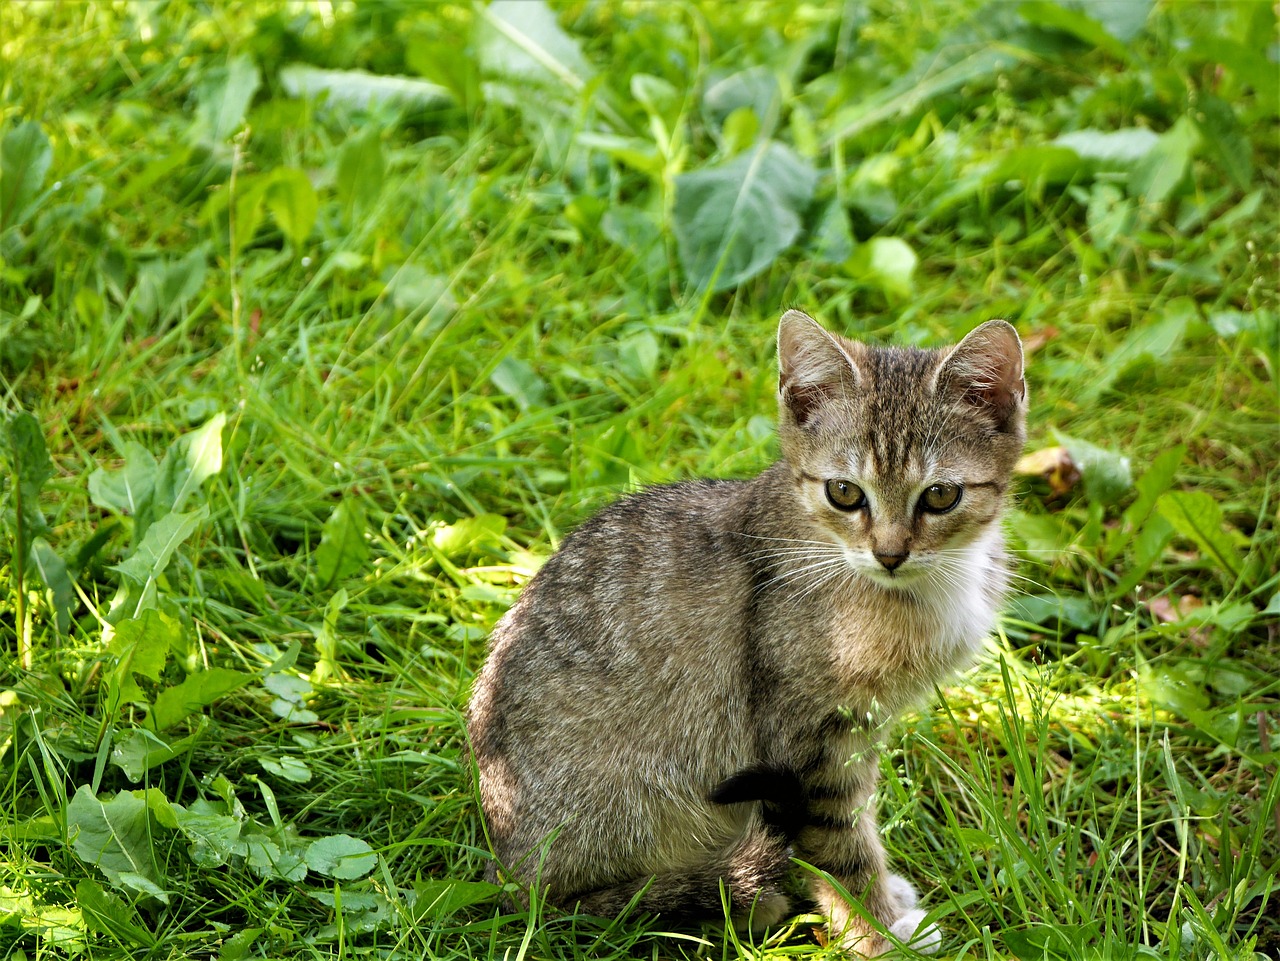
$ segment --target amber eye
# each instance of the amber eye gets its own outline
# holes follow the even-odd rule
[[[938,483],[928,487],[920,498],[919,505],[924,511],[937,514],[946,513],[952,509],[959,503],[962,493],[962,487],[956,484],[944,483]]]
[[[827,498],[832,505],[841,511],[853,511],[866,506],[866,497],[864,491],[858,486],[847,480],[833,479],[827,481],[825,487]]]

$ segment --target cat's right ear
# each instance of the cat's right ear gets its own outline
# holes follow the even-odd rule
[[[811,422],[815,414],[834,396],[850,393],[858,386],[859,378],[855,362],[838,340],[802,311],[791,309],[781,317],[778,333],[779,382],[779,403],[784,412],[789,411],[798,426],[804,427]]]

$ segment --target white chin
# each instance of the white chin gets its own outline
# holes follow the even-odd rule
[[[916,586],[922,581],[923,568],[913,567],[911,568],[900,568],[893,572],[878,568],[865,568],[861,573],[869,580],[881,587],[898,590],[911,588]]]

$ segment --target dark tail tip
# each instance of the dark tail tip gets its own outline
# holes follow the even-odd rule
[[[809,804],[803,782],[794,769],[782,764],[761,764],[738,771],[717,785],[710,794],[710,800],[717,804],[727,804],[757,802],[761,804],[762,817],[767,827],[791,841],[808,822]]]

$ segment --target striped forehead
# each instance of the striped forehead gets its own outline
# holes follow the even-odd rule
[[[863,369],[870,381],[863,395],[866,399],[863,446],[872,467],[878,472],[899,470],[908,465],[913,454],[919,456],[926,444],[931,419],[928,401],[932,398],[931,379],[938,362],[938,352],[906,348],[887,348],[869,352]]]

